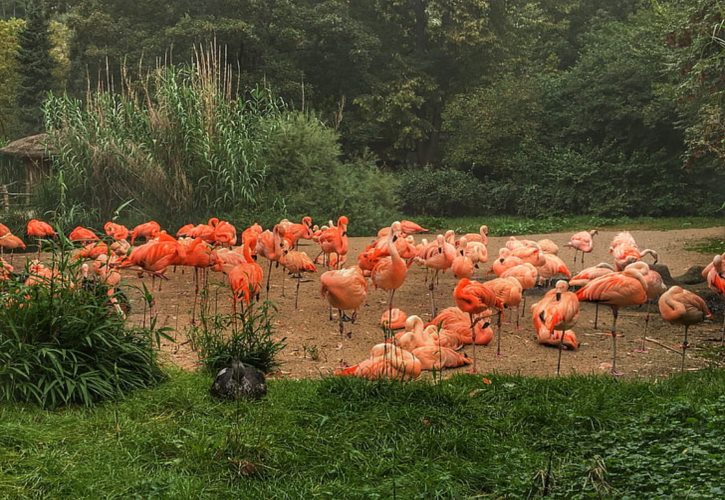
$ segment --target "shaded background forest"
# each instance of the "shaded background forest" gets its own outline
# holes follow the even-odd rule
[[[398,213],[437,215],[716,215],[725,201],[725,34],[723,4],[715,0],[366,0],[227,0],[205,1],[112,0],[46,1],[43,8],[48,44],[27,35],[37,2],[0,0],[0,136],[8,140],[48,127],[63,153],[36,198],[40,210],[71,209],[101,219],[132,197],[137,217],[152,216],[171,222],[216,211],[243,218],[253,212],[294,217],[306,212],[325,218],[346,210],[372,228]],[[232,68],[220,78],[207,73],[217,104],[206,111],[226,118],[209,123],[191,116],[206,102],[195,71],[186,71],[202,45],[214,42],[222,55],[213,64]],[[27,75],[42,51],[48,53],[45,76]],[[46,105],[45,121],[33,101],[50,89],[56,95]],[[105,119],[126,108],[110,133]],[[175,126],[160,127],[153,117],[162,116]],[[147,82],[130,91],[130,80]],[[166,65],[150,79],[147,72]],[[142,185],[154,192],[144,198]]]

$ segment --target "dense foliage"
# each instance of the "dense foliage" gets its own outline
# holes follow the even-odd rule
[[[248,189],[262,188],[252,205],[244,205],[235,215],[246,221],[252,209],[264,220],[313,212],[327,218],[352,206],[348,199],[371,186],[360,179],[378,175],[368,164],[361,170],[359,157],[377,160],[379,168],[401,178],[400,184],[384,177],[383,209],[362,205],[364,225],[391,214],[395,186],[405,212],[448,215],[481,214],[501,213],[539,216],[560,213],[603,215],[715,215],[721,209],[725,195],[723,162],[725,45],[722,2],[715,0],[509,0],[500,2],[421,0],[350,2],[345,0],[257,1],[253,0],[173,1],[85,0],[71,3],[46,0],[51,13],[70,32],[68,87],[72,98],[79,98],[99,84],[119,90],[124,80],[138,81],[162,62],[180,64],[193,59],[197,45],[215,40],[232,69],[229,78],[232,97],[246,101],[248,90],[262,84],[296,111],[265,119],[268,135],[252,149],[244,140],[238,150],[265,163],[272,173]],[[461,171],[446,178],[456,184],[475,177],[486,190],[481,199],[453,204],[412,198],[408,181],[415,172],[428,187],[452,170]],[[209,196],[216,200],[230,189],[229,168],[216,165],[208,172]],[[351,178],[358,188],[320,207],[315,204],[337,178]],[[25,15],[24,2],[8,1],[3,16]],[[200,219],[205,201],[182,202]],[[460,184],[434,196],[473,191]],[[0,35],[11,41],[15,28],[7,27]],[[316,149],[310,154],[293,149],[297,145]],[[134,208],[143,212],[147,206],[140,201]],[[20,134],[9,125],[5,135]],[[0,73],[6,70],[0,49]],[[66,45],[60,36],[56,52]],[[0,92],[0,107],[8,100]]]
[[[89,405],[101,400],[115,398],[136,389],[151,386],[164,378],[157,363],[151,330],[128,326],[110,305],[106,287],[84,286],[78,281],[79,265],[70,261],[70,254],[63,252],[53,253],[52,268],[58,275],[51,277],[43,277],[30,273],[36,284],[25,283],[29,270],[14,275],[2,283],[2,306],[0,310],[0,402],[15,401],[32,402],[44,407],[53,407],[74,403]],[[115,299],[120,300],[122,295],[117,290]]]
[[[1,497],[113,497],[254,498],[371,497],[428,498],[494,497],[499,498],[604,498],[683,497],[722,498],[721,470],[725,465],[722,443],[725,438],[725,371],[707,370],[657,381],[615,380],[609,377],[530,378],[488,375],[489,384],[480,376],[460,376],[436,385],[423,381],[407,384],[372,383],[357,379],[270,380],[268,397],[261,403],[222,404],[210,397],[207,374],[174,373],[168,383],[113,404],[61,412],[40,412],[18,405],[0,405]]]
[[[193,66],[161,68],[141,83],[123,80],[123,93],[102,90],[88,94],[85,103],[67,96],[50,98],[45,104],[47,127],[58,154],[54,159],[54,174],[40,188],[36,199],[42,211],[53,211],[71,225],[81,223],[96,225],[112,216],[118,207],[130,201],[131,221],[152,217],[165,226],[179,226],[193,219],[226,214],[236,222],[251,223],[253,217],[267,223],[282,216],[297,218],[306,213],[323,219],[344,212],[355,214],[357,231],[369,231],[388,220],[394,203],[392,188],[369,170],[375,166],[342,163],[337,132],[321,123],[313,113],[292,111],[266,88],[255,87],[236,97],[232,92],[230,68],[218,60],[219,52],[211,49],[198,55]],[[376,200],[359,194],[356,190],[365,188],[382,193]],[[72,211],[83,219],[66,216]]]

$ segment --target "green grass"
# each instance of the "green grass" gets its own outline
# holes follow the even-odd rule
[[[486,385],[481,377],[458,376],[436,387],[422,381],[405,385],[369,383],[354,378],[271,382],[269,398],[260,403],[219,403],[208,397],[209,378],[199,374],[173,373],[169,381],[154,389],[142,390],[119,403],[107,403],[94,409],[74,408],[51,412],[24,405],[8,405],[0,409],[0,498],[47,497],[84,498],[204,498],[370,498],[391,497],[394,490],[400,498],[469,497],[583,496],[632,497],[722,497],[725,460],[725,371],[710,370],[653,382],[616,380],[606,377],[576,377],[553,380],[491,375],[492,384]]]
[[[709,255],[721,254],[725,252],[725,240],[716,238],[706,238],[693,241],[688,241],[685,245],[686,250],[692,251]]]
[[[665,230],[716,227],[725,225],[725,220],[721,217],[672,217],[664,218],[642,217],[637,218],[623,217],[610,218],[595,216],[568,216],[536,219],[523,217],[505,216],[454,217],[450,218],[421,216],[411,219],[432,231],[453,229],[457,232],[478,232],[480,225],[487,224],[489,228],[489,236],[503,236],[527,234],[614,228],[624,230]]]

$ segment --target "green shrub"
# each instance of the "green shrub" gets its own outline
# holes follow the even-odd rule
[[[427,167],[422,169],[410,169],[403,172],[399,175],[398,195],[401,201],[401,208],[406,214],[417,215],[452,216],[463,215],[473,215],[483,213],[481,207],[488,193],[483,184],[470,173],[450,168],[438,169]]]
[[[285,338],[278,340],[273,339],[273,304],[265,301],[262,305],[246,307],[243,312],[235,314],[211,314],[202,307],[199,324],[190,327],[188,335],[206,370],[213,375],[223,368],[228,366],[235,360],[251,365],[266,373],[278,366],[276,356],[285,346]]]
[[[130,328],[109,304],[108,296],[95,289],[78,285],[68,286],[77,274],[77,263],[71,263],[67,252],[53,250],[53,267],[62,274],[34,286],[24,286],[24,272],[3,283],[2,304],[0,308],[0,401],[25,401],[48,407],[78,403],[89,405],[102,400],[117,397],[136,389],[150,386],[165,378],[157,363],[152,336],[161,332],[138,328]]]

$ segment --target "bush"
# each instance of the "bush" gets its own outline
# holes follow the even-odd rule
[[[398,195],[401,201],[401,208],[406,214],[417,215],[452,216],[465,215],[474,215],[483,213],[481,207],[488,194],[481,182],[470,173],[450,168],[436,169],[427,167],[423,169],[410,169],[400,173],[399,180]]]
[[[2,303],[0,307],[0,401],[19,401],[32,402],[44,407],[53,407],[75,403],[89,405],[102,400],[118,397],[135,389],[151,386],[165,378],[157,363],[152,336],[162,332],[126,326],[123,319],[110,307],[106,293],[76,284],[77,264],[69,262],[69,253],[53,250],[54,267],[60,274],[33,286],[26,286],[23,281],[26,273],[15,275],[3,283]]]
[[[236,360],[255,367],[266,373],[279,366],[275,355],[285,347],[285,338],[278,341],[272,337],[272,313],[273,307],[270,302],[265,302],[258,307],[254,306],[247,307],[242,313],[232,314],[210,314],[202,307],[199,324],[189,328],[188,335],[206,370],[213,375]]]

